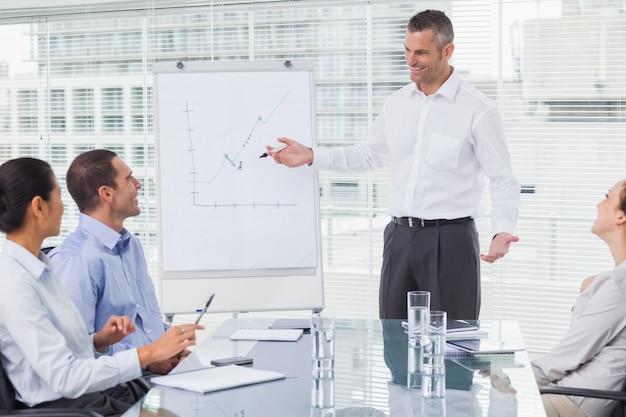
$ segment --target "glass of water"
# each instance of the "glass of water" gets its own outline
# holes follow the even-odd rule
[[[423,356],[422,379],[422,393],[424,398],[445,398],[445,349],[447,318],[446,312],[442,311],[431,311],[426,315],[425,334],[422,340]]]
[[[432,366],[436,367],[445,365],[445,349],[446,339],[447,313],[444,311],[430,311],[425,314],[425,322],[424,337],[422,337],[423,354],[425,366]]]
[[[332,370],[314,369],[314,375],[312,379],[311,400],[311,407],[318,409],[331,409],[334,407],[335,395],[335,390],[334,371]]]
[[[334,337],[335,323],[334,316],[325,313],[320,312],[311,314],[311,324],[312,356],[314,373],[318,370],[334,370]]]
[[[430,308],[430,292],[426,291],[409,291],[407,294],[407,305],[408,329],[409,339],[417,341],[419,344],[419,338],[424,334],[426,314]]]

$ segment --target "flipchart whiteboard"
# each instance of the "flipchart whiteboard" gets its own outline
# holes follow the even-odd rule
[[[314,143],[313,66],[311,62],[225,61],[193,62],[155,63],[154,77],[157,171],[157,207],[160,293],[162,310],[166,315],[195,312],[202,307],[209,294],[216,293],[209,312],[229,312],[300,309],[322,309],[324,304],[317,173],[309,167],[287,168],[262,155],[266,145],[278,145],[276,138],[285,136],[296,139],[308,147]]]

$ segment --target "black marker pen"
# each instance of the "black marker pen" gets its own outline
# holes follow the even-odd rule
[[[287,147],[287,144],[284,143],[271,149],[271,152],[276,153],[281,151]],[[263,158],[268,156],[267,152],[265,153],[264,153],[258,158]]]

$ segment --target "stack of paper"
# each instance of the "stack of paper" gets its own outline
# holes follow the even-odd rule
[[[454,332],[446,332],[446,341],[458,340],[479,339],[487,338],[489,334],[484,330],[479,328],[475,330],[458,331]]]
[[[158,385],[183,389],[196,392],[204,393],[253,384],[285,378],[284,374],[276,372],[235,365],[229,365],[220,367],[210,368],[170,375],[160,376],[151,378],[151,383]]]

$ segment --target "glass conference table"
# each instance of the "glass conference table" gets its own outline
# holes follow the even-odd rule
[[[139,416],[140,409],[145,414],[152,415],[161,408],[167,416],[272,417],[346,416],[395,417],[454,417],[458,416],[471,417],[485,416],[494,417],[546,417],[526,351],[504,354],[480,355],[446,355],[446,400],[432,405],[422,398],[421,390],[406,390],[408,340],[399,320],[366,320],[354,319],[336,320],[335,347],[334,409],[320,409],[311,407],[311,391],[313,386],[310,335],[306,332],[297,342],[229,341],[230,335],[240,327],[268,327],[274,320],[262,319],[229,319],[201,343],[188,358],[188,367],[209,366],[212,359],[248,355],[254,358],[253,368],[277,371],[286,375],[285,379],[203,394],[172,388],[154,386],[147,395],[123,416]],[[509,341],[522,341],[519,327],[516,321],[483,322],[479,326],[489,332],[489,337]]]

